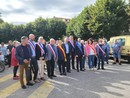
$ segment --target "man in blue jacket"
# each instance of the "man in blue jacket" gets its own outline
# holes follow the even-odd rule
[[[84,71],[82,67],[82,60],[84,56],[84,47],[82,43],[81,45],[81,39],[79,37],[78,40],[75,45],[75,51],[76,57],[76,61],[77,65],[76,63],[77,67],[77,72],[79,72],[79,63],[80,65],[80,71]]]
[[[20,44],[17,48],[16,46],[16,51],[15,55],[19,63],[20,71],[20,78],[21,88],[26,89],[26,85],[25,87],[23,79],[24,69],[26,73],[26,79],[27,85],[28,85],[32,86],[33,84],[29,82],[28,73],[28,65],[30,64],[30,60],[32,55],[30,46],[28,44],[28,37],[24,36],[22,37],[21,38],[21,46]]]

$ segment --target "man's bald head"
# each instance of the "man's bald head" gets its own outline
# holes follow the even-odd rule
[[[29,39],[34,41],[35,39],[35,35],[34,34],[30,34],[29,37]]]

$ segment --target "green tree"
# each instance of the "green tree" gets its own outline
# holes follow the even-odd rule
[[[82,38],[86,37],[85,39],[89,37],[93,37],[97,38],[102,37],[110,38],[112,36],[119,35],[123,32],[127,32],[128,30],[128,20],[130,19],[128,14],[129,12],[128,7],[127,9],[125,1],[121,0],[97,0],[95,4],[88,6],[76,17],[73,18],[70,22],[67,27],[67,33],[69,34],[74,33],[78,38],[79,36],[79,34]]]

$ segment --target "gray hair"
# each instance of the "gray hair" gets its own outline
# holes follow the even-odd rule
[[[25,36],[22,36],[21,38],[21,42],[29,37]]]
[[[43,38],[41,35],[38,39],[39,42],[40,39],[44,39]]]

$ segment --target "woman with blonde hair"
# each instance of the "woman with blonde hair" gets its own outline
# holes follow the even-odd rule
[[[20,44],[18,41],[13,41],[13,47],[11,51],[11,65],[14,66],[13,73],[13,80],[18,80],[19,78],[20,77],[15,74],[17,74],[18,66],[18,61],[15,56],[16,47]]]

